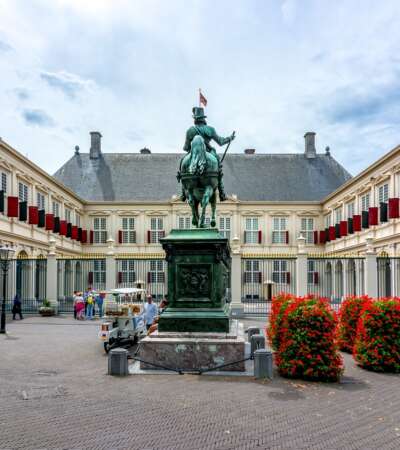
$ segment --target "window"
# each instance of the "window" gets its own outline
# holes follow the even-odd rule
[[[221,235],[225,238],[230,239],[231,223],[231,218],[229,217],[220,217],[219,220],[219,231]]]
[[[81,225],[81,218],[79,214],[77,212],[75,216],[76,220],[76,224],[79,228]]]
[[[67,208],[66,207],[64,212],[65,220],[68,222],[66,223],[71,223],[71,210]]]
[[[121,265],[121,271],[119,277],[119,283],[134,283],[136,280],[135,261],[133,260],[122,260],[120,261]]]
[[[102,244],[106,243],[107,239],[107,221],[105,217],[97,217],[99,218],[94,218],[93,226],[94,230],[94,242],[95,244],[102,243]]]
[[[58,202],[53,201],[52,204],[52,212],[55,217],[59,217],[60,205]]]
[[[45,195],[39,192],[37,192],[36,197],[37,202],[37,206],[39,210],[44,210],[45,208]]]
[[[122,218],[122,243],[127,244],[131,244],[136,243],[135,219],[134,217],[133,217],[126,217]]]
[[[385,202],[385,203],[388,202],[389,194],[389,186],[387,183],[378,187],[378,203]]]
[[[347,204],[347,218],[352,218],[355,213],[355,203],[353,202]]]
[[[260,261],[256,260],[246,260],[245,263],[244,282],[247,283],[261,283]]]
[[[286,260],[274,260],[273,262],[273,266],[272,279],[274,283],[281,284],[288,284],[290,281],[290,274],[288,273],[287,262]]]
[[[149,281],[152,283],[164,283],[165,281],[164,265],[164,261],[162,260],[151,260],[150,263]]]
[[[150,243],[158,243],[160,238],[164,237],[163,222],[163,218],[151,218],[151,224],[150,239]]]
[[[287,218],[275,217],[273,219],[272,244],[280,244],[287,243],[287,231],[286,233],[287,225]]]
[[[314,219],[312,218],[302,218],[301,221],[301,234],[305,237],[307,245],[308,244],[313,244],[314,242]]]
[[[178,217],[178,224],[177,224],[179,229],[190,229],[191,227],[191,217],[189,216],[180,216],[182,217]]]
[[[7,180],[8,178],[7,173],[3,172],[1,172],[1,190],[5,193],[7,193]]]
[[[370,204],[370,194],[368,193],[361,197],[361,210],[364,211],[368,211]]]
[[[258,218],[250,217],[245,219],[245,243],[249,243],[251,244],[258,243]]]
[[[331,226],[331,214],[329,214],[325,216],[325,227],[328,228]]]
[[[313,260],[309,260],[307,265],[308,269],[307,276],[307,280],[308,284],[318,284],[318,272],[316,272],[316,261]]]
[[[342,208],[340,207],[336,209],[335,210],[335,223],[339,224],[342,220]]]
[[[105,260],[94,260],[94,274],[93,279],[95,284],[101,284],[105,283],[106,275]]]
[[[18,185],[18,191],[19,201],[21,202],[28,201],[28,186],[21,182],[19,182]]]

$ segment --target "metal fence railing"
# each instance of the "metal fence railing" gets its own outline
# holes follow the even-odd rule
[[[337,311],[344,297],[352,295],[364,295],[364,258],[360,257],[310,257],[307,263],[307,279],[308,293],[328,298],[331,302],[331,306]]]
[[[377,279],[378,297],[381,298],[383,297],[400,296],[400,257],[377,257]]]
[[[118,288],[131,287],[141,287],[146,289],[152,296],[154,301],[158,303],[164,298],[167,293],[167,264],[165,260],[161,259],[145,259],[121,258],[116,260],[116,279]]]
[[[242,258],[242,268],[241,299],[245,314],[266,315],[270,313],[271,301],[272,297],[281,292],[295,293],[296,285],[296,258],[279,257],[258,258]]]
[[[68,259],[57,259],[57,290],[58,308],[60,312],[73,312],[73,297],[74,291],[86,291],[89,287],[95,290],[104,290],[106,286],[106,258],[72,258]]]
[[[6,311],[11,312],[13,301],[17,294],[21,301],[23,313],[36,313],[46,296],[46,271],[47,263],[46,259],[21,258],[10,260],[7,274],[6,289]],[[3,280],[3,273],[0,269],[0,294],[2,298]]]

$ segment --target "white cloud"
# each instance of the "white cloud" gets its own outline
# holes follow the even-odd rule
[[[202,88],[209,101],[207,112],[210,122],[224,136],[236,130],[237,138],[230,148],[236,153],[247,147],[255,147],[257,152],[302,152],[304,131],[316,131],[319,152],[329,145],[333,155],[352,172],[356,172],[398,143],[398,57],[400,46],[400,4],[394,0],[378,4],[372,0],[365,0],[362,10],[354,2],[330,3],[309,0],[306,7],[299,8],[294,0],[279,2],[244,2],[193,0],[190,5],[182,0],[156,1],[105,0],[101,1],[55,0],[12,1],[0,3],[1,28],[0,41],[7,44],[7,50],[1,52],[0,69],[2,81],[0,87],[0,136],[52,173],[72,155],[76,143],[86,152],[89,146],[89,131],[97,129],[102,132],[105,151],[134,152],[145,146],[160,152],[181,150],[186,129],[191,124],[191,108],[197,101],[198,87]],[[26,121],[26,111],[41,111],[53,126],[34,126]]]

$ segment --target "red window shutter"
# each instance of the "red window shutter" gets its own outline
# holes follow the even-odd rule
[[[262,242],[262,232],[260,229],[258,232],[258,243],[261,244]]]
[[[7,216],[10,217],[18,217],[19,215],[19,201],[18,197],[7,196]]]
[[[82,244],[87,243],[87,230],[82,230],[82,241],[81,239]]]
[[[50,213],[47,213],[45,216],[45,229],[49,231],[54,229],[54,215]]]
[[[313,233],[314,243],[316,246],[318,243],[318,231],[314,231]]]
[[[325,244],[326,242],[326,235],[325,230],[321,230],[319,233],[319,243],[321,244]]]
[[[258,272],[258,283],[262,283],[262,272]]]
[[[123,235],[122,232],[123,234],[122,230],[118,230],[118,243],[121,244],[122,244],[122,239]]]
[[[78,238],[78,227],[76,226],[72,226],[71,235],[71,239],[77,240]]]
[[[118,272],[118,282],[119,284],[122,283],[122,272]]]
[[[150,245],[151,242],[151,230],[148,230],[147,233],[147,240]]]
[[[331,241],[336,239],[336,233],[335,226],[330,226],[329,229],[329,238]]]
[[[353,231],[356,232],[360,232],[361,230],[361,215],[354,215],[353,218]]]
[[[390,220],[391,219],[399,218],[399,198],[390,198],[388,202],[389,212],[388,216]]]
[[[88,272],[88,284],[91,285],[93,284],[93,272]]]
[[[94,234],[93,230],[90,230],[89,234],[90,240],[90,244],[93,244],[94,240]]]
[[[290,272],[286,272],[286,283],[289,284],[290,284]]]
[[[289,231],[285,231],[285,240],[286,244],[289,244]]]
[[[33,225],[37,225],[38,223],[39,216],[38,213],[38,207],[34,206],[29,206],[28,211],[28,223]]]
[[[370,207],[369,210],[369,226],[378,225],[378,207]]]
[[[341,237],[346,236],[347,236],[348,232],[347,221],[341,221],[340,224],[340,233]]]
[[[147,272],[147,283],[150,284],[151,282],[151,272]]]
[[[60,223],[60,235],[65,236],[66,236],[67,232],[67,221],[65,220],[61,220]]]
[[[313,272],[313,282],[314,284],[318,284],[319,282],[319,273],[317,272]]]

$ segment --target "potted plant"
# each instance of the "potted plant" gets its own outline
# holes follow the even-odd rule
[[[39,308],[39,314],[42,316],[53,316],[55,313],[55,311],[51,304],[49,300],[43,300],[42,306],[40,307]]]

